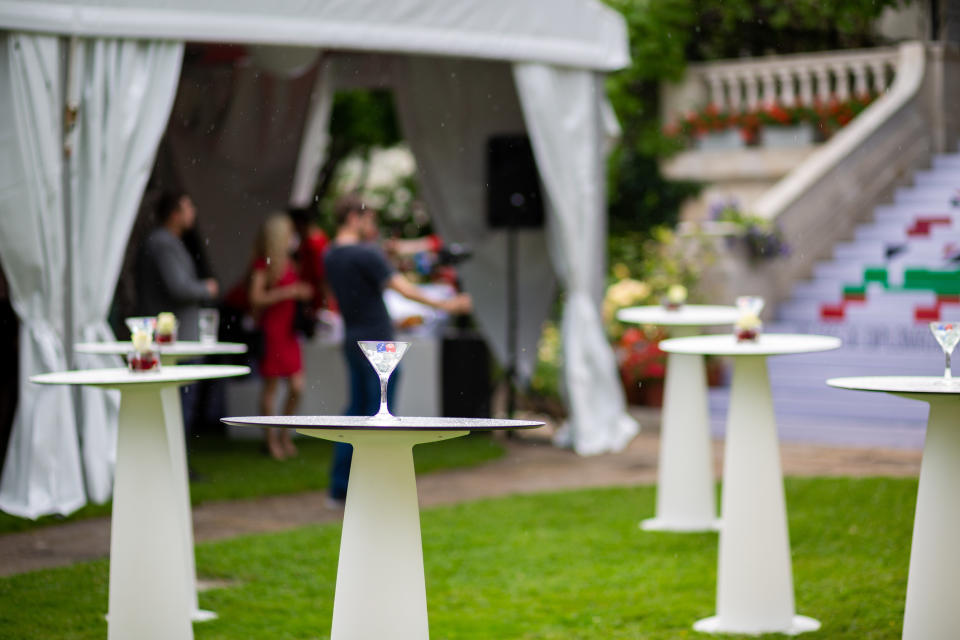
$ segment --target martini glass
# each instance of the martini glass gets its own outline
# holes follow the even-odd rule
[[[359,346],[379,377],[381,390],[380,409],[374,417],[393,417],[388,410],[387,399],[387,390],[389,378],[402,358],[410,343],[406,342],[386,341],[358,341]]]
[[[934,336],[944,352],[945,358],[945,363],[944,380],[948,381],[952,379],[951,366],[951,354],[960,339],[960,323],[953,322],[951,323],[935,321],[930,323],[930,328]]]
[[[756,296],[740,296],[735,299],[736,306],[742,316],[744,313],[751,313],[759,317],[765,305],[765,301],[762,297]]]
[[[148,332],[153,336],[156,325],[156,316],[142,316],[140,317],[129,317],[125,319],[125,323],[132,336],[135,330],[144,330]]]

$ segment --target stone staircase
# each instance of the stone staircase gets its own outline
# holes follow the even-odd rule
[[[769,368],[781,437],[785,440],[886,447],[922,447],[927,404],[883,395],[829,389],[823,382],[829,377],[878,374],[937,375],[943,371],[943,357],[926,324],[933,320],[960,320],[960,154],[935,156],[931,169],[916,173],[913,186],[897,190],[893,203],[876,207],[873,221],[858,227],[852,240],[835,245],[832,259],[816,264],[812,279],[794,286],[790,300],[780,305],[767,331],[813,333],[840,336],[844,341],[844,347],[834,352],[770,358]],[[711,415],[715,433],[723,431],[729,390],[719,389],[711,392]]]

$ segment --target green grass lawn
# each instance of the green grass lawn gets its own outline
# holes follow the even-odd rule
[[[643,488],[594,490],[488,500],[423,511],[422,524],[431,637],[437,640],[589,640],[708,638],[689,629],[694,620],[714,614],[717,544],[716,534],[643,533],[636,524],[654,511],[654,488]],[[916,486],[915,479],[786,479],[797,610],[822,621],[823,629],[800,637],[811,640],[893,640],[900,637]],[[218,611],[220,620],[194,626],[197,640],[256,638],[288,639],[329,638],[340,527],[328,525],[197,545],[198,569],[202,576],[232,581],[234,586],[201,593],[200,606]],[[83,639],[104,637],[107,596],[107,562],[98,562],[0,579],[0,629],[11,638]]]
[[[304,437],[295,439],[300,453],[297,458],[278,462],[261,453],[261,440],[231,440],[225,437],[207,436],[191,442],[190,465],[205,477],[203,481],[191,483],[191,499],[194,505],[207,501],[239,499],[321,490],[328,486],[332,444],[326,440]],[[414,449],[417,473],[425,473],[440,469],[477,465],[502,456],[505,449],[489,434],[479,433]],[[23,519],[0,512],[0,534],[60,523],[67,519],[59,517],[45,517],[35,521]],[[111,504],[89,505],[67,518],[74,519],[110,515]]]

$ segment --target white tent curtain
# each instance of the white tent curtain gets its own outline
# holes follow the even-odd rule
[[[310,205],[315,192],[318,175],[325,159],[330,139],[329,126],[332,110],[334,91],[334,72],[332,60],[324,60],[318,66],[314,87],[312,92],[291,191],[290,204],[297,207],[305,207]]]
[[[563,316],[564,374],[571,412],[566,432],[562,434],[580,454],[594,454],[623,449],[638,431],[638,425],[627,413],[613,352],[605,337],[597,300],[605,256],[604,240],[606,225],[597,221],[605,219],[604,140],[605,128],[603,113],[604,89],[601,75],[587,70],[557,68],[533,63],[516,63],[513,67],[516,84],[551,217],[549,227],[551,255],[567,295]]]
[[[524,133],[524,123],[508,63],[417,56],[398,58],[393,68],[396,103],[404,135],[416,158],[418,175],[432,221],[445,241],[466,243],[473,249],[473,257],[458,269],[465,289],[474,297],[476,319],[495,355],[504,363],[507,357],[506,318],[506,231],[490,229],[486,221],[486,145],[491,134]],[[549,259],[544,229],[518,231],[518,289],[520,293],[517,333],[519,378],[527,380],[532,374],[540,331],[555,297],[556,281]]]
[[[75,47],[71,63],[80,94],[67,97],[71,102],[78,97],[78,119],[71,143],[74,147],[70,157],[70,205],[73,266],[71,272],[74,335],[77,341],[96,342],[116,339],[106,321],[128,241],[159,144],[169,118],[181,69],[183,46],[182,42],[105,39],[84,39]],[[119,398],[116,392],[84,387],[81,391],[78,419],[88,497],[99,503],[111,497]],[[77,368],[121,366],[119,357],[77,353]]]
[[[65,387],[33,385],[27,379],[32,374],[67,369],[63,343],[65,298],[67,290],[67,243],[63,205],[62,92],[61,46],[57,37],[5,32],[0,33],[0,148],[0,260],[9,283],[12,304],[21,322],[19,399],[0,486],[0,509],[17,516],[33,518],[52,513],[68,514],[86,503],[71,390]]]

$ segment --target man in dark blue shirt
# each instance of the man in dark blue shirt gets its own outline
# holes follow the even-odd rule
[[[410,299],[452,314],[468,313],[472,307],[471,298],[464,293],[443,301],[432,298],[394,269],[379,246],[365,240],[377,234],[377,214],[355,195],[349,195],[340,199],[334,208],[338,231],[324,258],[326,278],[339,307],[345,326],[344,353],[349,375],[349,403],[344,415],[374,415],[379,408],[380,396],[379,378],[356,343],[361,340],[394,340],[394,328],[382,297],[384,289],[390,288]],[[335,443],[330,494],[332,499],[339,502],[345,499],[352,449],[349,444]],[[388,404],[392,401],[398,371],[392,376],[388,390]]]

